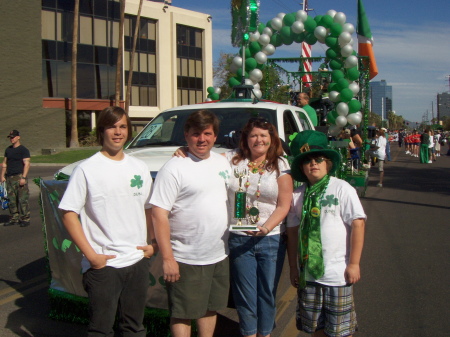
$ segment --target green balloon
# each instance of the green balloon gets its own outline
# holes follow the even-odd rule
[[[338,57],[338,55],[334,49],[330,48],[329,47],[326,51],[326,57],[330,59],[334,59],[334,58]]]
[[[330,26],[334,23],[333,18],[329,15],[324,15],[321,20],[319,24],[320,25],[325,27],[326,28],[330,28]]]
[[[245,62],[245,67],[246,71],[250,72],[251,71],[256,68],[257,64],[257,61],[253,58],[247,58]],[[247,79],[247,76],[246,77]]]
[[[312,33],[313,33],[317,25],[316,21],[310,16],[308,16],[306,21],[304,23],[304,27],[307,32]]]
[[[249,48],[245,48],[245,58],[250,58],[252,56],[250,51]],[[240,56],[243,57],[243,49],[241,46],[239,53]]]
[[[282,39],[283,44],[287,45],[291,45],[292,44],[294,39],[292,35],[290,27],[286,26],[284,26],[280,31],[281,41]]]
[[[219,100],[219,98],[220,98],[218,93],[214,93],[210,95],[210,98],[213,100]]]
[[[271,20],[270,20],[266,23],[266,27],[268,27],[272,29],[271,22]]]
[[[338,82],[338,80],[344,78],[344,74],[341,70],[337,69],[331,72],[331,77],[333,81],[334,82]]]
[[[289,27],[296,21],[296,17],[295,13],[288,13],[290,14],[286,14],[283,18],[283,22],[285,26],[289,26]]]
[[[329,84],[328,88],[328,92],[334,91],[338,91],[337,88],[337,84],[333,82]]]
[[[320,21],[321,21],[323,16],[321,15],[316,15],[318,16],[314,17],[315,22],[319,25]]]
[[[340,60],[336,59],[332,59],[329,64],[331,69],[336,70],[341,69],[343,67],[343,63]]]
[[[208,87],[207,90],[208,94],[213,94],[215,92],[215,88],[213,87]]]
[[[259,23],[258,27],[257,29],[260,34],[262,34],[264,29],[266,26],[264,23]]]
[[[256,68],[259,68],[257,69],[263,70],[265,68],[266,64],[264,63],[265,64],[261,64],[257,63]]]
[[[330,34],[334,37],[339,37],[343,30],[342,26],[339,23],[335,22],[330,26]]]
[[[348,88],[349,86],[348,80],[344,78],[341,78],[337,81],[336,82],[338,87],[338,91],[342,91],[344,89]]]
[[[308,33],[305,39],[305,42],[309,44],[309,45],[313,45],[317,42],[317,38],[315,37],[314,33]]]
[[[325,43],[328,47],[333,48],[339,45],[338,42],[338,38],[336,37],[331,36],[327,36],[325,39]]]
[[[354,67],[347,69],[347,78],[352,81],[359,79],[360,73],[357,68],[358,67]]]
[[[335,122],[337,115],[336,111],[333,110],[331,111],[327,114],[327,123],[331,124],[335,124]]]
[[[276,33],[274,33],[271,37],[270,42],[273,46],[278,47],[282,45],[283,43],[281,36],[278,32]]]
[[[261,51],[261,46],[258,41],[254,41],[249,44],[249,48],[251,55],[255,55],[257,52]]]
[[[239,68],[236,73],[237,74],[236,78],[239,80],[241,79],[243,74],[242,71],[243,71],[242,68]],[[249,78],[248,72],[246,71],[245,74],[245,78]],[[246,68],[246,70],[249,70],[247,68]],[[246,63],[247,65],[247,62]]]
[[[340,97],[342,102],[349,102],[353,97],[353,93],[351,89],[347,88],[340,90]]]
[[[305,33],[307,32],[303,32],[299,34],[295,34],[293,35],[294,37],[294,41],[297,43],[302,43],[305,39],[307,34]]]
[[[358,100],[354,99],[353,99],[348,102],[349,113],[354,113],[360,110],[361,108],[361,104]]]
[[[228,83],[231,88],[235,86],[240,84],[241,83],[237,78],[233,77],[231,77],[228,81]]]

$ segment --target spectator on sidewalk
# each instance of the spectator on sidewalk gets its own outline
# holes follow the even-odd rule
[[[374,153],[374,157],[377,159],[379,174],[380,172],[379,182],[376,187],[383,187],[384,169],[384,165],[386,154],[386,143],[385,132],[382,130],[378,130],[377,132],[375,144],[378,148]]]

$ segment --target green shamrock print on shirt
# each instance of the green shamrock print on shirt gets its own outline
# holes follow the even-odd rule
[[[335,195],[328,195],[323,199],[321,201],[321,206],[326,207],[326,206],[339,205],[338,199],[333,196]]]
[[[133,187],[137,187],[139,190],[143,185],[143,180],[142,180],[140,175],[134,175],[134,179],[131,179],[131,185],[129,186]]]

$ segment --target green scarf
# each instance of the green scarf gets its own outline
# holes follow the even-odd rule
[[[303,200],[302,217],[300,225],[299,246],[300,283],[300,287],[303,288],[306,286],[306,270],[316,279],[318,279],[324,275],[324,266],[322,250],[320,221],[321,209],[320,200],[325,192],[330,179],[329,175],[327,175],[312,186],[308,183]]]

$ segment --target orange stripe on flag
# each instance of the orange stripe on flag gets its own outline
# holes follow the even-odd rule
[[[364,56],[368,56],[370,61],[369,70],[369,79],[373,78],[378,74],[378,70],[372,45],[369,41],[368,43],[359,43],[358,50],[359,55]]]

